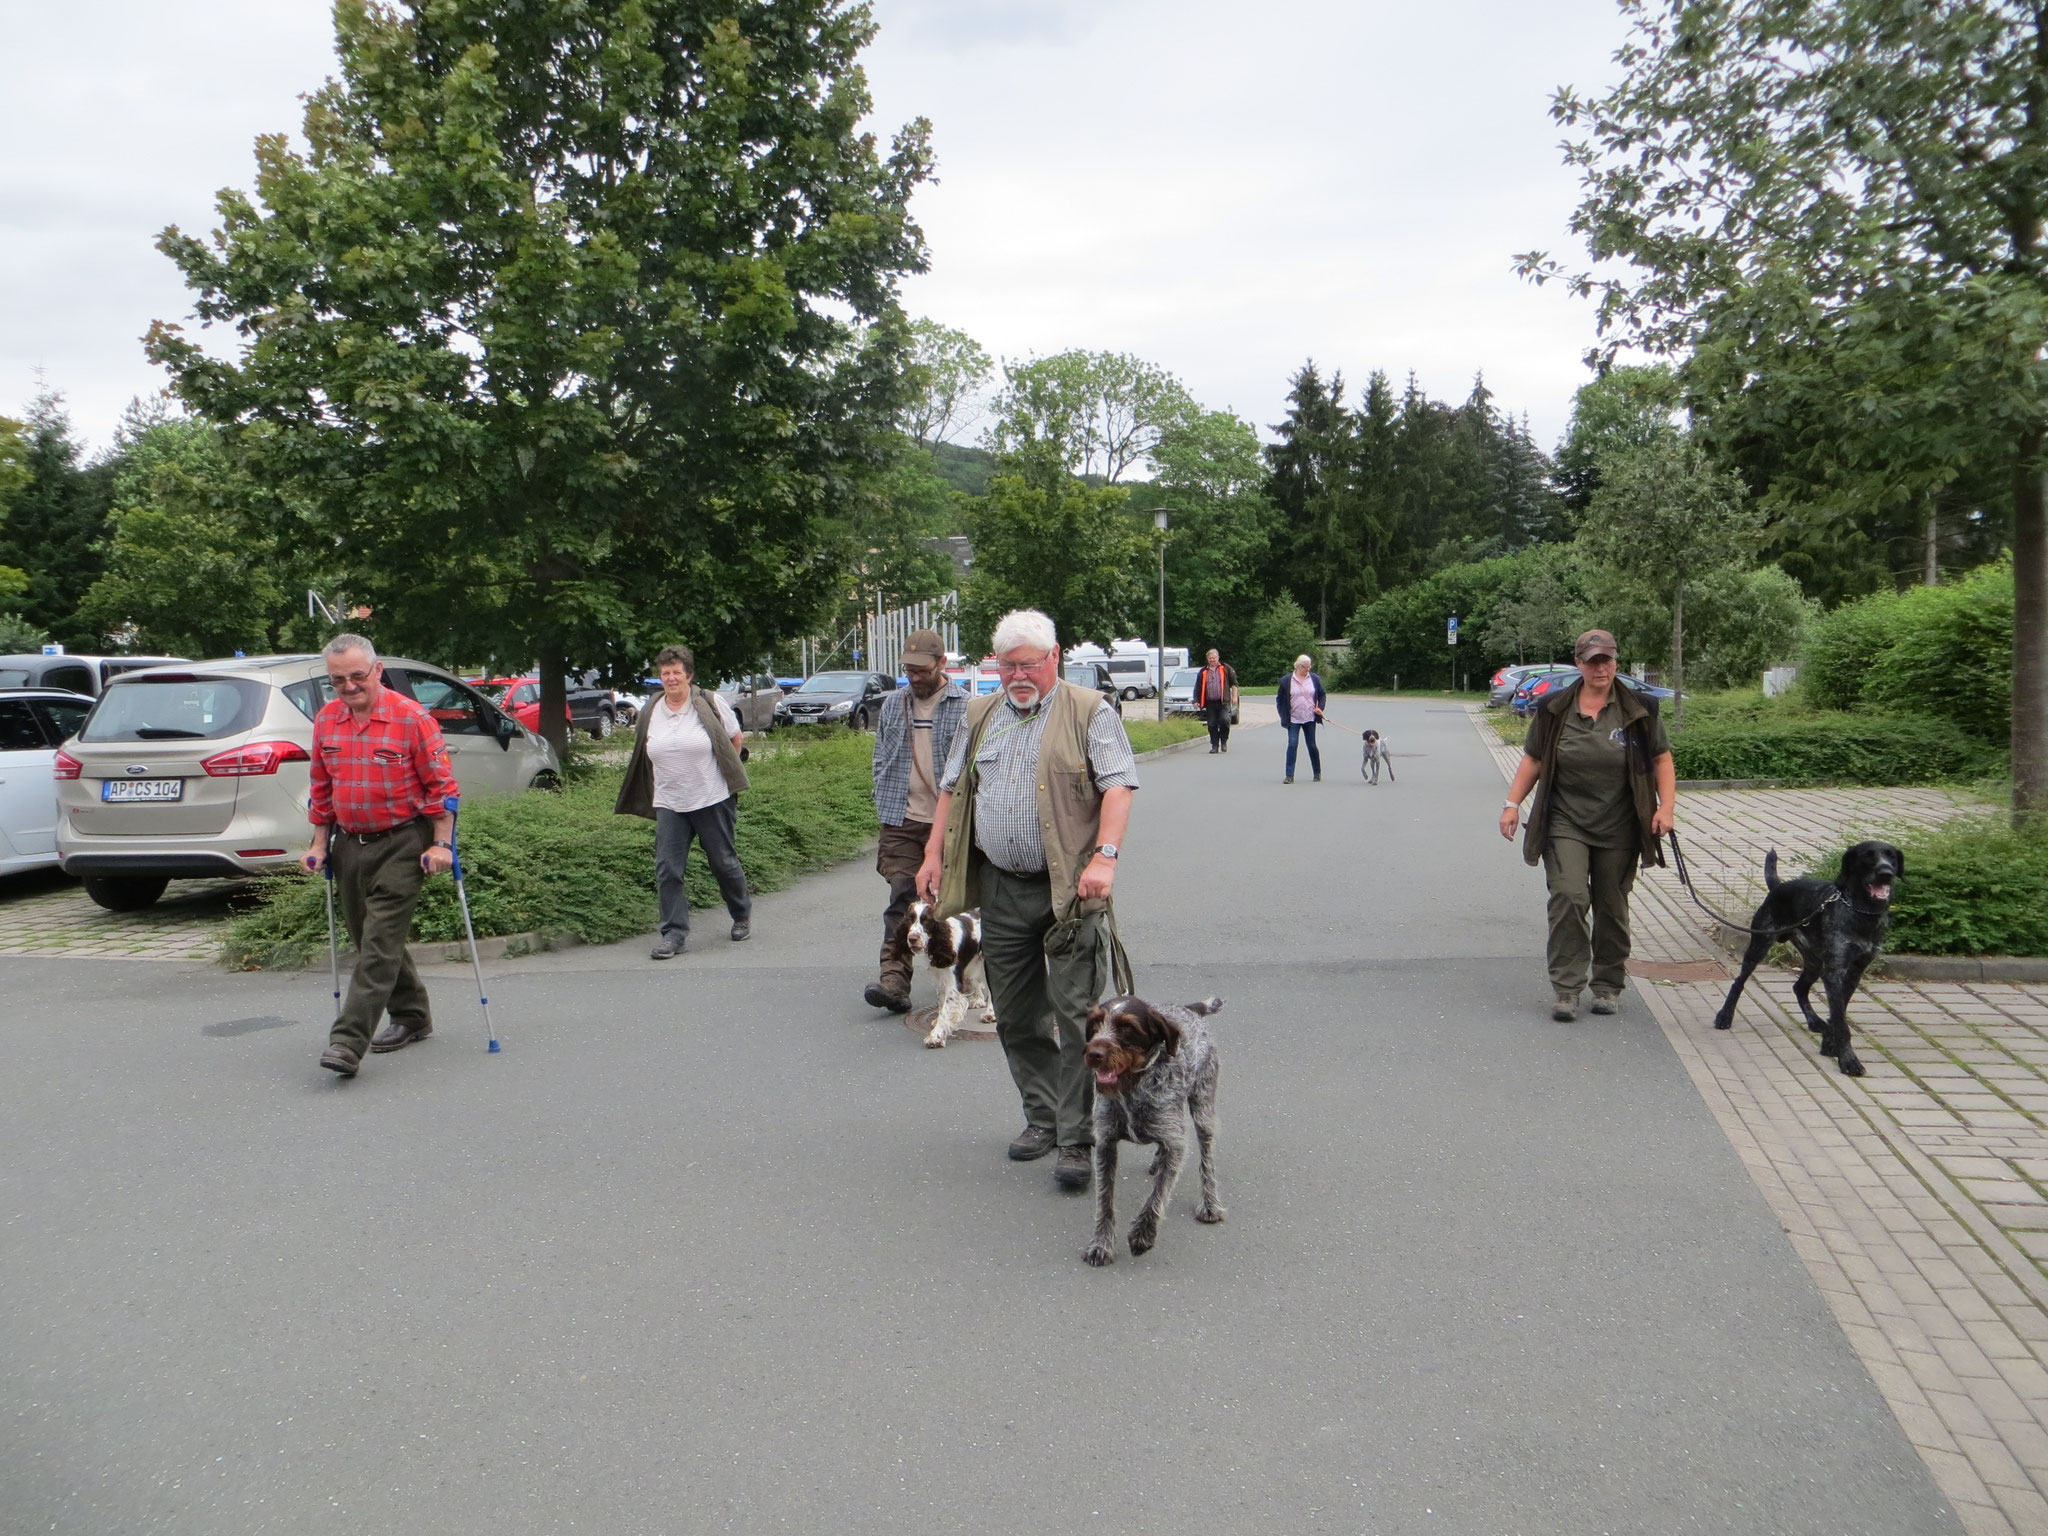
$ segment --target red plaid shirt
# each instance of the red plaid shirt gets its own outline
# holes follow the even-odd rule
[[[309,818],[314,825],[337,825],[346,832],[376,833],[423,816],[436,816],[444,812],[446,798],[459,792],[440,727],[420,704],[386,687],[366,721],[361,725],[339,697],[330,701],[315,714]]]

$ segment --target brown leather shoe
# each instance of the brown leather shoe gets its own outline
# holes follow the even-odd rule
[[[1060,1188],[1071,1192],[1086,1190],[1092,1181],[1093,1150],[1092,1146],[1060,1146],[1056,1160],[1055,1179]]]
[[[1592,1014],[1602,1016],[1610,1016],[1618,1013],[1618,993],[1596,989],[1593,994],[1593,999],[1589,1009]]]
[[[1050,1127],[1028,1126],[1009,1146],[1008,1155],[1012,1160],[1023,1161],[1035,1160],[1053,1151],[1055,1146],[1055,1133]]]
[[[320,1059],[320,1065],[324,1068],[335,1072],[345,1078],[351,1078],[356,1075],[360,1064],[360,1056],[345,1047],[336,1045],[329,1047]]]
[[[1555,990],[1555,1004],[1552,1015],[1553,1020],[1559,1022],[1570,1022],[1576,1019],[1579,993]]]
[[[401,1049],[408,1045],[431,1037],[432,1027],[430,1023],[403,1023],[389,1019],[371,1040],[370,1049],[373,1053],[385,1053]]]

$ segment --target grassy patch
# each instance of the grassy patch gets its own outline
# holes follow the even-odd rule
[[[1938,828],[1901,832],[1899,840],[1906,855],[1906,872],[1897,889],[1888,952],[1939,955],[2048,955],[2048,821],[2017,832],[2003,816],[1967,816]],[[1839,859],[1810,873],[1831,880],[1839,871]]]
[[[1125,729],[1135,751],[1143,753],[1206,734],[1206,722],[1198,717],[1179,716],[1160,721],[1153,720],[1125,721]]]
[[[1517,714],[1509,708],[1487,708],[1482,717],[1504,745],[1519,746],[1525,742],[1528,728],[1528,717]]]
[[[652,822],[612,812],[623,768],[607,764],[574,776],[565,791],[479,802],[463,811],[458,835],[478,937],[542,931],[604,944],[652,930],[657,921]],[[734,840],[751,886],[758,891],[780,890],[808,872],[845,860],[876,834],[871,792],[872,738],[833,727],[753,755],[750,790],[742,797]],[[221,952],[225,963],[242,966],[307,964],[326,946],[325,895],[319,880],[294,872],[266,879],[256,908],[230,924]],[[452,880],[428,881],[412,925],[415,941],[447,941],[463,937]],[[717,904],[716,882],[700,856],[690,860],[688,887],[693,907]]]
[[[605,944],[653,930],[657,922],[652,822],[612,812],[625,764],[621,749],[596,744],[573,753],[564,790],[479,802],[462,811],[458,839],[478,938],[539,931]],[[752,890],[775,891],[809,873],[849,859],[877,834],[872,799],[873,737],[834,725],[751,740],[750,789],[741,799],[734,835]],[[269,877],[257,886],[254,906],[228,926],[221,953],[222,962],[237,967],[302,965],[318,959],[327,942],[323,882],[295,871]],[[414,916],[414,941],[453,941],[464,935],[452,880],[428,881]],[[1130,722],[1126,730],[1140,753],[1205,733],[1203,721]],[[719,905],[715,880],[701,855],[691,858],[687,879],[692,907]]]

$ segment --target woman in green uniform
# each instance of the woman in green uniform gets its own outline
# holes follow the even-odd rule
[[[1499,821],[1503,838],[1514,839],[1524,798],[1538,791],[1525,828],[1524,858],[1530,864],[1543,863],[1549,890],[1548,966],[1555,995],[1553,1018],[1563,1023],[1575,1019],[1581,992],[1591,980],[1594,1014],[1614,1014],[1625,979],[1630,947],[1628,899],[1639,865],[1664,864],[1660,840],[1674,823],[1676,778],[1669,742],[1654,703],[1617,681],[1617,645],[1611,633],[1595,629],[1579,636],[1573,649],[1581,680],[1545,700],[1532,715],[1522,758]]]

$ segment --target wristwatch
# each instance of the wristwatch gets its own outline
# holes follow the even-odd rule
[[[1111,843],[1104,843],[1097,846],[1095,852],[1105,858],[1113,861],[1119,857],[1119,850],[1118,845]]]
[[[431,846],[447,849],[452,852],[454,847],[453,843],[449,841],[435,840]]]

